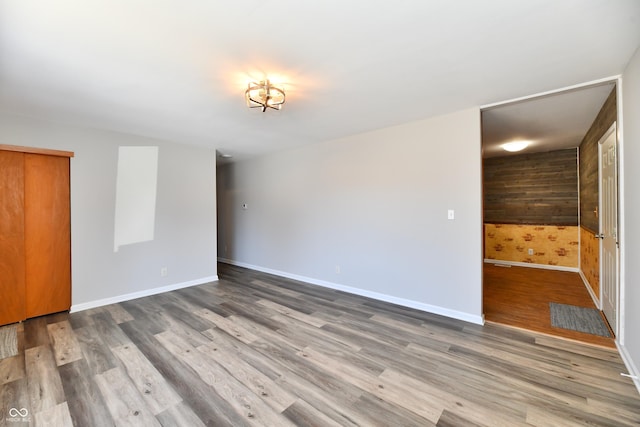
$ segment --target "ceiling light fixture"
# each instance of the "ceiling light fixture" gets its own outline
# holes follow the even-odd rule
[[[513,142],[506,143],[501,146],[504,150],[511,152],[517,152],[523,150],[527,147],[529,146],[530,142],[528,141],[511,141]]]
[[[283,89],[272,85],[268,79],[258,82],[253,82],[249,83],[245,95],[247,106],[251,108],[261,108],[264,113],[268,107],[276,110],[280,110],[285,101],[285,93]]]

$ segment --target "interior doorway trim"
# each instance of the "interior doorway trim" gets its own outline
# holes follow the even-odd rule
[[[625,197],[624,153],[623,92],[622,94],[623,81],[621,73],[612,76],[551,90],[483,105],[480,106],[480,112],[496,107],[525,101],[547,96],[553,95],[607,83],[616,83],[617,113],[618,169],[618,190],[619,194],[618,205],[619,210],[618,214],[619,222],[618,226],[619,244],[619,254],[618,305],[619,309],[617,318],[618,330],[615,339],[616,344],[619,350],[625,343],[625,294],[626,282],[625,284],[626,256],[624,235],[625,225]]]
[[[529,100],[570,91],[608,83],[616,83],[617,87],[620,85],[621,75],[615,75],[613,76],[574,85],[548,91],[533,94],[525,96],[497,102],[483,105],[480,106],[480,111],[490,109],[496,107]],[[621,108],[620,102],[621,90],[617,89],[616,94],[618,97],[618,108]],[[620,115],[620,110],[618,110],[618,115]]]

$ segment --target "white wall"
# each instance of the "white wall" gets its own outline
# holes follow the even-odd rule
[[[0,133],[3,144],[59,149],[76,152],[71,161],[72,297],[72,310],[80,309],[197,283],[202,283],[217,279],[215,180],[216,159],[214,150],[112,132],[72,127],[19,117],[0,114]],[[120,146],[159,146],[155,232],[154,241],[122,246],[114,253],[114,225],[118,148]],[[169,274],[162,278],[159,270],[166,266]]]
[[[221,167],[218,175],[219,256],[233,263],[350,291],[480,323],[482,319],[482,285],[481,138],[479,109],[475,108],[429,119],[282,152]],[[447,220],[447,209],[455,209],[455,220]],[[249,209],[241,209],[244,202]]]
[[[623,298],[622,321],[623,336],[621,338],[623,355],[627,364],[636,376],[640,376],[640,262],[640,195],[640,48],[632,58],[623,74],[622,80],[623,146],[622,182],[624,219],[623,217],[621,240],[624,246],[624,261],[622,275],[622,294]],[[636,380],[636,385],[640,391],[640,380]]]

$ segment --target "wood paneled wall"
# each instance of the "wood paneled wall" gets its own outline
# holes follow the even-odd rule
[[[572,225],[578,226],[578,169],[576,148],[550,152],[515,155],[484,159],[484,222],[498,224]]]
[[[614,88],[608,97],[598,115],[583,139],[579,147],[580,163],[579,169],[580,183],[580,210],[581,226],[594,233],[597,233],[599,229],[598,217],[595,215],[594,211],[598,205],[598,141],[616,120],[617,115],[616,96],[616,89]]]

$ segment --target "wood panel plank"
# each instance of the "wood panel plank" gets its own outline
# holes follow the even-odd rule
[[[579,168],[580,190],[580,213],[581,225],[593,233],[599,233],[599,221],[598,216],[593,212],[599,203],[598,154],[598,141],[617,119],[617,103],[616,88],[614,87],[608,97],[594,121],[582,140],[579,147],[580,163]]]
[[[484,219],[485,223],[510,224],[570,225],[578,225],[578,169],[576,148],[543,153],[521,154],[483,159],[483,175]]]

